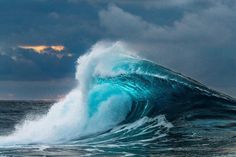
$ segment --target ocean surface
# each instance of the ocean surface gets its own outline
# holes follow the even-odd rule
[[[175,157],[182,156],[192,157],[197,156],[236,156],[236,99],[208,88],[196,81],[152,62],[139,57],[135,55],[123,45],[119,42],[111,45],[97,44],[92,48],[83,56],[78,59],[76,77],[78,84],[65,98],[57,102],[37,101],[0,101],[0,156],[171,156]]]

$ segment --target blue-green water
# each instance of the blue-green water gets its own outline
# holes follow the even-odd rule
[[[94,48],[87,54],[79,59],[76,76],[78,80],[78,86],[73,90],[62,100],[55,103],[51,102],[37,101],[0,101],[0,155],[13,156],[88,156],[163,156],[236,156],[235,146],[236,142],[236,100],[228,96],[212,90],[194,80],[186,77],[146,60],[130,55],[126,55],[128,50],[118,44],[108,47],[103,47],[99,46]]]

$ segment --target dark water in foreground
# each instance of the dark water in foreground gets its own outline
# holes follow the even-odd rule
[[[180,118],[167,122],[163,115],[153,119],[144,119],[133,124],[137,126],[144,127],[143,124],[154,127],[147,128],[143,133],[137,132],[137,128],[124,128],[127,126],[110,131],[98,135],[78,140],[74,142],[63,144],[38,144],[22,145],[0,146],[0,156],[95,156],[99,155],[128,156],[138,155],[143,156],[219,156],[236,156],[236,123],[230,121],[236,120],[228,117],[222,119],[224,125],[209,124],[222,118],[218,115],[211,117],[204,116],[194,117],[190,112]],[[35,101],[0,101],[0,134],[3,135],[10,134],[14,129],[14,125],[21,123],[23,119],[40,115],[45,114],[53,102]],[[230,114],[236,114],[232,110],[227,113]],[[212,110],[207,112],[214,112],[214,107]],[[201,121],[207,121],[205,123]],[[127,129],[131,129],[128,132]],[[152,129],[154,129],[154,135]]]

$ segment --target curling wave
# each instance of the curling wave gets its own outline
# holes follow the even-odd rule
[[[167,135],[174,126],[184,126],[186,133],[188,126],[195,127],[223,128],[232,124],[236,111],[235,104],[235,100],[227,96],[212,90],[189,78],[183,76],[154,63],[136,56],[120,42],[110,44],[99,43],[94,46],[89,52],[79,58],[76,75],[78,82],[78,86],[72,91],[61,101],[53,105],[46,115],[40,117],[36,120],[26,120],[21,124],[17,125],[14,132],[6,136],[0,137],[0,145],[25,144],[45,143],[50,144],[71,143],[69,144],[82,143],[99,144],[100,148],[103,144],[116,140],[122,147],[122,142],[125,142],[124,148],[129,144],[131,145],[138,140],[138,144],[155,141]],[[223,122],[222,119],[229,119]],[[116,147],[116,145],[109,145]]]

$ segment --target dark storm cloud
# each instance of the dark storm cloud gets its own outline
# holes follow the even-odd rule
[[[0,82],[0,99],[31,99],[52,98],[56,98],[63,93],[68,92],[68,88],[73,88],[74,83],[75,63],[76,59],[90,47],[94,43],[101,37],[100,32],[97,26],[98,22],[97,13],[98,11],[84,1],[74,4],[70,3],[66,0],[24,0],[20,1],[16,0],[10,1],[4,0],[6,1],[0,1]],[[65,46],[65,51],[54,53],[52,49],[47,49],[48,53],[38,54],[29,49],[19,49],[20,45],[60,45]],[[51,81],[56,82],[52,85]],[[60,56],[62,53],[63,57]]]
[[[182,18],[174,21],[172,25],[165,26],[154,23],[148,22],[141,17],[133,14],[115,5],[108,6],[108,9],[102,10],[99,14],[101,26],[105,27],[109,35],[113,38],[118,38],[127,42],[133,47],[141,51],[141,55],[158,62],[158,63],[176,70],[201,81],[210,86],[227,92],[233,94],[236,92],[232,91],[236,85],[236,52],[235,54],[236,47],[234,43],[236,39],[236,4],[232,1],[215,1],[212,5],[208,5],[208,7],[198,11],[190,11],[183,14]],[[208,1],[209,4],[214,1]],[[117,21],[113,21],[114,17]]]
[[[12,0],[14,1],[2,0],[0,6],[0,96],[21,98],[32,97],[45,98],[49,93],[43,92],[45,95],[32,94],[31,87],[43,88],[40,91],[46,90],[51,81],[61,80],[59,85],[55,84],[50,86],[56,90],[51,90],[51,97],[57,97],[58,93],[62,93],[68,91],[69,86],[71,88],[74,81],[75,65],[76,59],[88,49],[92,45],[96,42],[103,39],[116,40],[123,40],[130,46],[140,51],[140,55],[153,60],[158,63],[196,79],[214,88],[219,89],[232,95],[236,95],[236,55],[235,51],[236,47],[234,43],[236,36],[236,2],[233,0],[152,0],[145,1],[107,0],[90,0],[86,1],[80,0]],[[27,45],[31,46],[40,45],[60,45],[65,46],[64,52],[54,53],[52,49],[47,49],[47,53],[38,54],[29,49],[19,49],[20,45]],[[18,81],[25,85],[24,95],[18,93],[22,87],[17,85]],[[8,86],[4,86],[4,82],[11,80]],[[9,90],[14,88],[19,89],[14,92]],[[64,57],[59,57],[55,54],[62,54]],[[60,84],[68,84],[64,87]],[[72,81],[64,81],[68,79]]]
[[[0,68],[1,66],[0,77],[1,80],[40,80],[55,79],[63,77],[68,77],[68,73],[71,73],[69,75],[74,72],[75,61],[80,54],[84,53],[86,49],[90,47],[97,40],[99,33],[95,24],[97,13],[86,3],[81,1],[78,5],[74,5],[64,0],[55,1],[39,0],[24,0],[22,1],[0,1],[0,46],[1,47],[0,51]],[[74,57],[69,57],[57,58],[51,55],[40,55],[31,53],[27,50],[18,49],[19,45],[64,45],[68,54],[72,53]]]
[[[90,6],[85,2],[81,2],[77,5],[71,4],[66,1],[58,0],[45,1],[33,0],[28,0],[18,1],[0,1],[0,28],[1,26],[0,33],[1,33],[0,40],[11,45],[34,44],[38,45],[41,44],[46,45],[51,44],[55,44],[64,45],[74,50],[81,51],[79,52],[73,52],[76,53],[81,53],[82,50],[84,50],[97,40],[99,33],[96,26],[96,20],[97,12]]]
[[[34,50],[27,50],[16,48],[18,49],[10,50],[5,50],[9,53],[4,54],[0,55],[0,80],[16,80],[14,81],[20,80],[31,81],[36,80],[34,81],[41,80],[47,80],[58,79],[66,77],[73,77],[74,75],[74,66],[76,59],[70,56],[63,56],[58,58],[57,55],[63,55],[62,52],[54,52],[58,54],[49,53],[41,54],[39,54],[32,51]]]

